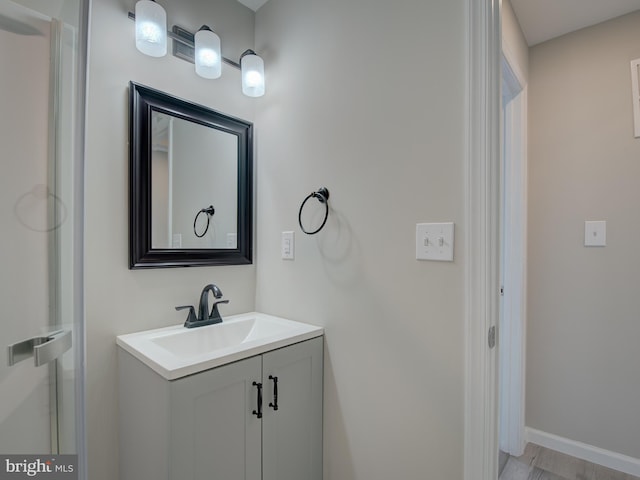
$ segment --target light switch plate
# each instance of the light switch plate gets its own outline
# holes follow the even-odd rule
[[[453,261],[454,255],[454,223],[449,222],[447,223],[422,223],[416,225],[416,259],[420,260]]]
[[[295,236],[294,231],[286,231],[282,232],[281,243],[281,255],[282,259],[293,260],[294,258]]]
[[[585,231],[584,246],[606,246],[606,221],[585,221]]]

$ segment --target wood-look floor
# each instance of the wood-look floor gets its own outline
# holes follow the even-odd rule
[[[510,457],[507,462],[498,480],[640,480],[640,478],[601,466],[530,443],[526,446],[524,454],[520,457]]]

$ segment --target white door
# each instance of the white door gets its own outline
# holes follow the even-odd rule
[[[80,291],[74,274],[80,261],[77,227],[74,223],[74,211],[78,193],[73,186],[77,134],[74,130],[77,95],[76,82],[78,50],[76,28],[49,15],[31,10],[7,0],[0,0],[0,263],[0,349],[0,454],[77,454],[76,429],[76,367],[81,337],[78,333]],[[76,26],[80,16],[78,3]]]

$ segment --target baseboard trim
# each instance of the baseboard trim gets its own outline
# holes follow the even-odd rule
[[[636,476],[640,476],[640,459],[628,456],[576,441],[565,438],[528,427],[526,427],[525,432],[527,441],[569,455],[606,467]]]

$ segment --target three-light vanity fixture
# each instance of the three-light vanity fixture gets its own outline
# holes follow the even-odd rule
[[[135,32],[136,44],[137,49],[143,54],[154,57],[161,57],[167,55],[167,36],[173,39],[173,55],[190,62],[195,63],[196,74],[206,79],[215,79],[220,77],[223,62],[241,70],[242,84],[242,93],[250,97],[261,97],[265,92],[264,61],[253,50],[249,49],[240,56],[240,63],[235,62],[221,55],[220,38],[208,26],[204,25],[194,34],[177,26],[173,26],[171,31],[167,31],[167,21],[165,9],[153,0],[139,0],[136,4],[134,13],[129,12],[129,17],[136,22]]]

